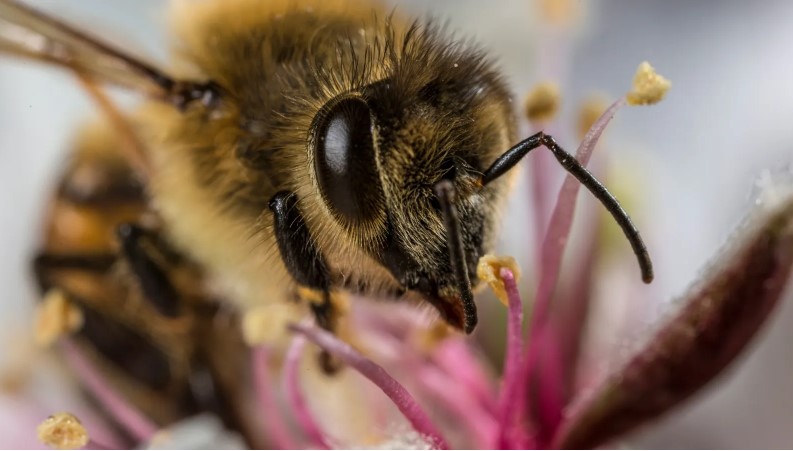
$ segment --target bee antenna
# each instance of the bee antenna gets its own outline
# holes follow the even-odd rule
[[[477,311],[473,296],[459,223],[459,219],[455,203],[456,192],[453,183],[448,180],[443,180],[435,185],[435,192],[441,207],[449,251],[450,261],[457,289],[463,306],[464,318],[464,329],[466,333],[472,333],[477,323]]]
[[[645,245],[638,230],[632,222],[629,216],[621,206],[615,197],[585,168],[570,154],[560,147],[555,141],[552,136],[539,132],[515,145],[503,154],[485,171],[480,180],[481,186],[485,186],[503,175],[512,168],[527,154],[538,147],[543,146],[550,150],[565,170],[572,175],[600,201],[617,222],[630,244],[637,258],[644,283],[650,283],[654,278],[652,263]]]

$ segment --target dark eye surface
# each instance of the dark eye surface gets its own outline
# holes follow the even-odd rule
[[[317,140],[315,160],[315,169],[320,190],[327,203],[335,213],[352,222],[369,219],[375,216],[378,210],[378,203],[380,192],[371,130],[372,122],[369,107],[360,99],[344,99],[335,104],[329,112],[322,119],[317,130]]]

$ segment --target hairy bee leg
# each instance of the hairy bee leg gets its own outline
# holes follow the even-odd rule
[[[139,226],[132,224],[122,224],[117,228],[117,233],[121,246],[121,252],[140,284],[143,294],[160,313],[168,317],[175,317],[180,315],[179,299],[176,290],[163,269],[155,262],[142,245],[142,239],[146,236],[147,232]]]
[[[288,271],[298,285],[298,295],[303,299],[309,301],[318,323],[323,328],[332,330],[333,308],[329,293],[331,285],[328,267],[315,242],[297,205],[297,197],[294,193],[283,191],[273,196],[269,203],[270,208],[274,215],[274,226],[276,239],[282,259]]]
[[[274,227],[277,244],[283,261],[288,271],[298,285],[297,294],[302,301],[307,301],[319,327],[334,333],[338,320],[338,312],[332,299],[330,274],[326,263],[315,241],[311,235],[304,218],[298,207],[296,193],[283,191],[274,195],[268,205],[274,215]],[[339,366],[328,353],[324,352],[320,355],[320,365],[328,372],[334,372]]]

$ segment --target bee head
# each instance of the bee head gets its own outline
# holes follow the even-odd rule
[[[507,181],[499,181],[483,188],[480,183],[482,173],[510,144],[514,137],[514,123],[509,98],[497,75],[475,57],[439,58],[415,72],[398,71],[353,93],[344,94],[330,101],[317,116],[313,129],[314,156],[313,165],[318,188],[329,211],[393,277],[403,290],[432,304],[450,324],[467,331],[472,330],[476,319],[465,306],[471,283],[476,284],[476,265],[480,256],[488,251],[493,242],[499,209]],[[453,202],[445,206],[436,189],[441,181],[453,190]],[[454,209],[456,230],[451,230],[446,220],[448,206]],[[461,287],[461,272],[468,278],[468,288]]]

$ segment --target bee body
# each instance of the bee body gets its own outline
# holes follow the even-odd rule
[[[72,339],[77,347],[123,396],[158,424],[167,425],[203,410],[215,410],[229,425],[246,432],[243,400],[250,395],[239,381],[248,373],[246,359],[247,352],[234,317],[219,321],[219,307],[204,288],[204,276],[198,267],[167,247],[158,232],[159,221],[149,206],[147,195],[127,162],[118,151],[120,144],[108,124],[95,124],[81,131],[45,218],[44,239],[34,265],[37,281],[42,293],[56,291],[82,312],[82,326]],[[137,275],[134,259],[146,255],[148,267],[168,279],[164,288]],[[198,393],[195,388],[196,380],[207,376],[213,385],[209,392]],[[139,251],[138,255],[127,252],[133,244]],[[141,224],[147,227],[143,236]]]

